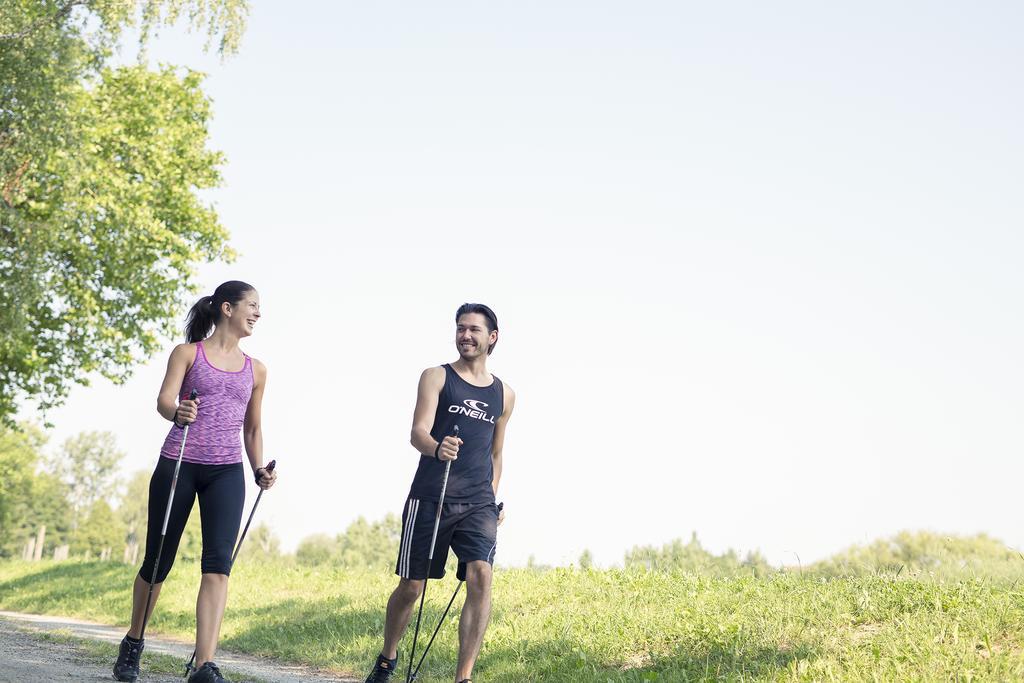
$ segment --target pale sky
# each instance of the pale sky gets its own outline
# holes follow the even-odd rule
[[[225,279],[247,280],[261,292],[264,317],[243,347],[270,368],[264,407],[266,459],[278,458],[281,478],[258,512],[292,550],[304,535],[340,532],[352,519],[400,512],[417,462],[408,440],[417,378],[423,368],[455,359],[453,311],[465,300],[486,302],[498,313],[502,336],[490,368],[518,392],[516,411],[509,426],[501,491],[509,516],[499,535],[498,563],[570,563],[589,547],[600,565],[616,564],[633,544],[661,544],[694,531],[709,549],[762,550],[773,563],[807,562],[903,529],[990,533],[1016,547],[1024,546],[1017,499],[1024,469],[1022,263],[1024,9],[1017,3],[506,3],[255,2],[240,54],[223,63],[198,51],[199,41],[169,30],[150,50],[151,60],[189,64],[209,73],[206,89],[214,100],[212,146],[226,152],[225,187],[209,193],[242,256],[235,264],[204,267],[198,282],[204,295]],[[82,429],[111,430],[128,453],[126,472],[152,468],[169,424],[155,413],[155,400],[171,342],[122,388],[102,381],[75,390],[65,408],[53,411],[53,446]]]

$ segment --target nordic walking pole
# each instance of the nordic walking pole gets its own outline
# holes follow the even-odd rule
[[[255,501],[248,519],[231,557],[230,567],[232,567],[237,557],[248,530],[252,521],[261,498],[265,490],[261,488]],[[268,474],[273,472],[276,466],[276,460],[272,460],[264,469]]]
[[[416,664],[416,671],[413,672],[413,680],[415,681],[416,677],[420,675],[420,669],[423,665],[423,660],[427,658],[427,654],[430,650],[430,646],[434,644],[434,640],[437,636],[437,632],[441,630],[441,627],[444,623],[444,618],[452,607],[452,603],[455,602],[455,596],[459,595],[459,591],[462,587],[463,582],[461,580],[455,588],[455,593],[452,594],[452,598],[449,602],[449,606],[445,607],[443,613],[437,622],[437,627],[434,631],[434,635],[430,636],[430,640],[420,656],[420,660]]]
[[[182,440],[174,471],[161,532],[161,536],[151,579],[144,613],[142,627],[139,638],[144,639],[154,587],[158,573],[159,567],[173,500],[190,424],[184,424]],[[188,399],[194,401],[198,395],[197,390],[193,388]]]
[[[422,593],[414,635],[414,639],[407,674],[406,683],[411,683],[414,679],[412,672],[412,663],[415,658],[416,644],[421,621],[427,585],[431,568],[444,498],[452,460],[447,460],[445,467],[431,543],[428,555],[428,565]],[[459,426],[454,424],[454,436],[457,440],[459,433]]]
[[[434,632],[412,674],[412,680],[416,680],[417,676],[422,664],[444,621],[460,589],[465,580],[459,580],[456,588],[436,627]],[[503,503],[499,503],[498,507],[499,513],[503,507]]]
[[[233,551],[229,567],[229,572],[232,567],[237,557],[263,493],[264,489],[261,488],[241,535]],[[196,650],[194,650],[185,668],[187,677],[192,670],[196,654]],[[269,473],[274,471],[276,464],[276,460],[272,460],[264,469]]]

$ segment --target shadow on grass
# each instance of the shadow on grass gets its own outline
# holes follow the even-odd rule
[[[671,654],[652,658],[639,654],[630,661],[605,662],[584,642],[537,632],[512,643],[485,642],[474,674],[487,681],[529,681],[588,682],[773,680],[795,661],[816,659],[818,652],[805,644],[785,648],[750,646],[741,642],[715,643],[692,649],[681,647]],[[224,647],[288,661],[293,661],[358,676],[367,674],[381,648],[384,623],[383,599],[379,606],[336,603],[336,610],[301,600],[290,600],[263,607],[244,610],[246,625],[221,642]],[[449,682],[455,673],[458,644],[458,620],[462,602],[455,602],[420,672],[419,683]],[[432,603],[428,598],[415,657],[418,661],[448,600]],[[415,612],[400,646],[399,672],[404,679],[415,621]],[[504,615],[501,609],[494,609],[493,623],[500,623]]]
[[[232,628],[229,636],[221,639],[221,645],[228,649],[333,669],[352,674],[371,667],[382,645],[386,595],[374,605],[356,605],[344,598],[312,602],[300,599],[292,599],[260,607],[250,607],[234,612],[229,616],[233,622],[236,618],[246,626]],[[427,603],[424,610],[419,646],[421,650],[441,615],[444,605]],[[399,649],[404,653],[411,644],[413,628],[412,624]],[[446,625],[441,632],[449,631],[449,637],[456,627]],[[434,647],[439,647],[443,639],[440,635]]]
[[[505,646],[484,645],[475,674],[488,681],[546,681],[566,683],[668,681],[737,681],[774,680],[795,661],[814,659],[818,652],[811,647],[782,648],[717,644],[690,650],[681,647],[670,655],[652,658],[639,654],[627,662],[611,662],[598,659],[577,641],[555,638],[546,638],[540,633],[538,637]],[[436,665],[431,667],[429,680],[446,681],[454,674],[455,662],[454,653],[446,666]]]

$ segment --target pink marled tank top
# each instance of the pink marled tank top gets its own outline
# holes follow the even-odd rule
[[[206,357],[202,342],[198,342],[195,360],[182,381],[180,399],[186,399],[195,388],[200,400],[196,421],[190,426],[182,460],[189,462],[214,465],[241,463],[242,447],[240,435],[244,421],[244,417],[254,384],[254,377],[251,358],[246,355],[243,367],[239,372],[224,371],[213,366]],[[172,425],[161,449],[161,456],[177,459],[180,449],[184,430]]]

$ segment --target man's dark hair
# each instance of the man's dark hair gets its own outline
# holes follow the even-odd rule
[[[487,323],[488,333],[493,332],[498,330],[498,325],[496,315],[491,308],[483,304],[475,303],[464,303],[458,309],[455,318],[457,324],[460,317],[466,314],[477,313],[485,317]],[[490,345],[487,351],[488,355],[492,353],[497,341]]]

